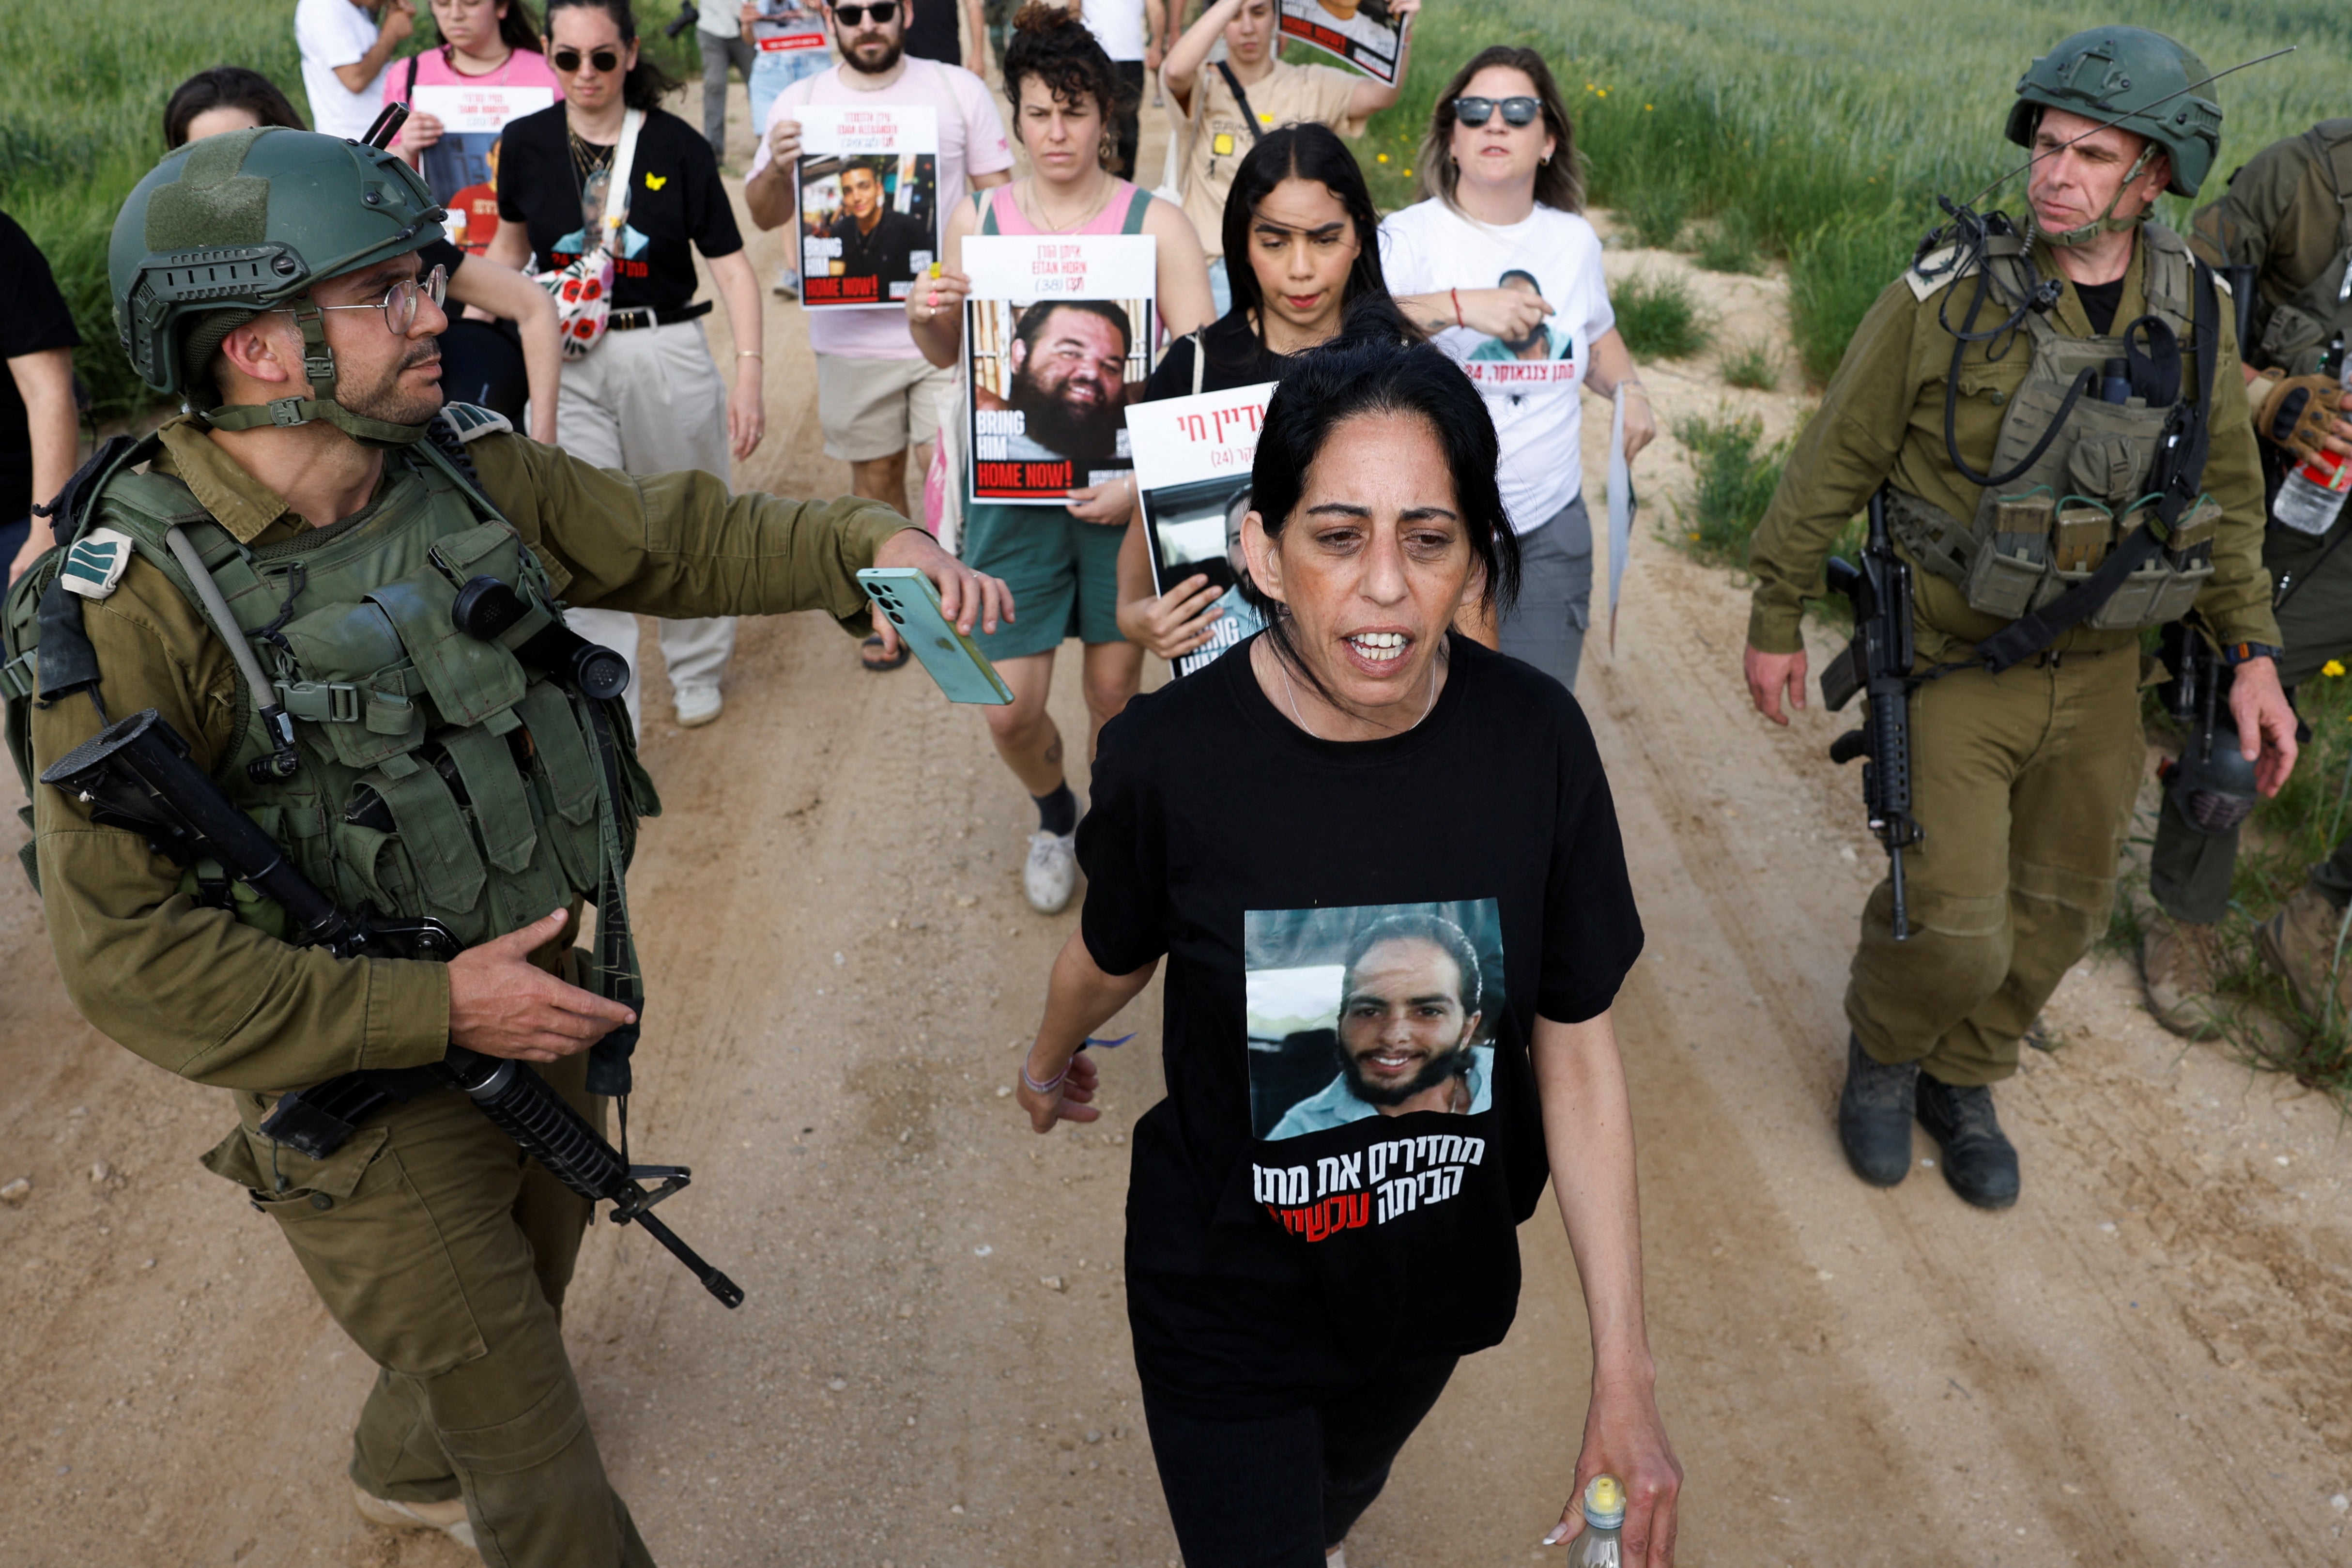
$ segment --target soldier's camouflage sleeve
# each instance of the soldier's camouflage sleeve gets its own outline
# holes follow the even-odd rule
[[[512,434],[485,437],[469,447],[489,498],[545,560],[561,569],[558,591],[569,603],[675,617],[759,615],[822,608],[858,635],[870,630],[868,601],[855,577],[892,533],[915,525],[880,502],[866,500],[795,500],[756,493],[733,494],[722,480],[697,470],[643,477],[597,468]]]
[[[448,1046],[448,991],[446,966],[432,963],[334,957],[316,949],[297,949],[180,892],[182,872],[133,833],[93,824],[84,805],[53,787],[35,784],[35,829],[45,917],[67,993],[84,1017],[106,1035],[163,1068],[207,1085],[268,1091],[292,1090],[356,1068],[414,1067],[440,1059]],[[211,771],[231,742],[235,683],[227,651],[158,571],[135,559],[110,598],[85,602],[84,621],[103,675],[100,691],[109,714],[119,719],[152,706],[191,744],[194,761]],[[36,763],[45,767],[99,731],[99,714],[79,693],[31,714]]]
[[[2270,258],[2275,235],[2294,205],[2308,161],[2300,152],[2300,138],[2290,138],[2266,146],[2231,176],[2221,196],[2194,213],[2188,239],[2192,249],[2211,267],[2243,266],[2262,269]],[[2326,218],[2332,231],[2337,217],[2332,205]]]
[[[2195,606],[2221,643],[2256,642],[2276,647],[2282,641],[2271,606],[2272,578],[2262,559],[2267,513],[2261,464],[2237,349],[2234,316],[2226,295],[2221,298],[2221,352],[2214,371],[2214,405],[2208,421],[2210,439],[2202,488],[2223,508],[2224,519],[2213,542],[2213,574]]]
[[[1918,392],[1913,374],[1913,341],[1921,305],[1906,283],[1898,279],[1881,295],[1861,324],[1817,411],[1801,432],[1767,512],[1752,536],[1748,563],[1755,579],[1748,642],[1761,652],[1784,654],[1801,651],[1802,603],[1825,595],[1824,567],[1832,542],[1893,468]]]

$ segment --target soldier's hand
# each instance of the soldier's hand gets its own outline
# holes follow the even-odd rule
[[[447,964],[450,991],[450,1034],[453,1043],[483,1055],[541,1063],[551,1062],[583,1050],[618,1026],[634,1022],[635,1015],[624,1005],[570,984],[530,963],[530,953],[556,938],[566,923],[569,912],[561,909],[533,924],[465,951]]]
[[[2254,763],[2258,790],[2266,797],[2275,796],[2291,773],[2298,753],[2296,716],[2280,687],[2274,661],[2267,657],[2245,660],[2234,668],[2230,696],[2231,711],[2239,731],[2242,757]]]
[[[970,634],[976,624],[988,633],[998,631],[1000,623],[1014,620],[1012,591],[1001,579],[975,572],[940,547],[937,542],[920,529],[910,527],[892,534],[876,552],[873,564],[878,567],[915,567],[929,578],[937,588],[943,615],[963,634]],[[886,643],[896,642],[887,626],[884,630]]]
[[[1789,721],[1780,701],[1785,689],[1791,707],[1799,710],[1806,707],[1807,656],[1801,650],[1792,654],[1768,654],[1749,645],[1744,651],[1744,672],[1756,710],[1776,723],[1785,726]]]

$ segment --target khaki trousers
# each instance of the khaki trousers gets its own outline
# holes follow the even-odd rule
[[[1993,1083],[2015,1072],[2019,1042],[2066,972],[2105,931],[2145,753],[2138,717],[2137,650],[2128,647],[2094,658],[2070,658],[2050,667],[2019,666],[1995,678],[1979,669],[1959,670],[1920,688],[1912,703],[1915,811],[1926,837],[1905,854],[1910,940],[1891,939],[1892,884],[1883,881],[1866,902],[1844,1006],[1864,1050],[1882,1064],[1918,1062],[1932,1078],[1958,1087]]]
[[[730,483],[727,418],[727,389],[712,359],[702,324],[698,321],[605,333],[591,353],[563,365],[557,411],[557,444],[572,457],[599,467],[643,476],[698,468]],[[719,684],[731,658],[738,630],[733,617],[659,620],[659,639],[673,687]],[[579,635],[619,651],[630,663],[632,680],[625,699],[633,721],[642,733],[635,617],[624,612],[591,608],[567,612],[566,621]]]
[[[312,1162],[254,1131],[272,1100],[240,1093],[243,1127],[206,1160],[215,1171],[247,1184],[257,1206],[274,1216],[331,1314],[380,1370],[354,1431],[351,1479],[372,1495],[413,1503],[464,1497],[483,1560],[496,1568],[650,1568],[653,1561],[626,1508],[608,1483],[560,1332],[561,1308],[591,1207],[530,1160],[460,1093],[433,1092],[378,1116],[326,1162]],[[538,1070],[601,1131],[605,1100],[584,1092],[585,1055]]]

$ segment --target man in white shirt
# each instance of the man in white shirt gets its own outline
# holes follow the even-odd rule
[[[360,140],[383,110],[383,77],[397,49],[415,31],[415,16],[413,0],[379,0],[373,5],[359,0],[298,0],[295,28],[312,125],[319,132],[354,141]]]
[[[1124,90],[1114,116],[1114,160],[1111,171],[1121,179],[1133,180],[1139,138],[1139,105],[1147,73],[1158,69],[1168,28],[1164,0],[1079,0],[1080,16],[1113,64]]]
[[[939,139],[935,210],[940,225],[971,190],[1007,182],[1013,156],[1000,116],[982,79],[961,68],[903,53],[910,0],[899,0],[886,21],[869,5],[847,5],[858,20],[845,21],[841,9],[828,9],[840,64],[787,86],[774,102],[744,189],[746,208],[762,230],[793,224],[790,245],[798,247],[800,112],[805,106],[866,102],[880,107],[930,106],[935,111]],[[914,344],[901,304],[868,308],[830,308],[808,312],[808,329],[818,363],[818,408],[826,454],[851,464],[853,493],[906,510],[908,452],[935,439],[939,397],[954,385],[954,372],[929,366]],[[883,668],[877,637],[862,651],[868,667]],[[919,0],[924,5],[948,5],[953,0]]]

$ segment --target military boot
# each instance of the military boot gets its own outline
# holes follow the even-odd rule
[[[1999,1126],[1989,1086],[1948,1086],[1924,1073],[1919,1076],[1916,1097],[1916,1117],[1941,1146],[1943,1171],[1949,1186],[1967,1202],[1982,1208],[2000,1209],[2014,1205],[2020,1192],[2019,1161],[2013,1146]]]
[[[2337,943],[2346,915],[2317,889],[2306,883],[2258,932],[2259,946],[2266,961],[2288,980],[2299,1007],[2314,1024],[2328,1012],[2332,989],[2334,1017],[2340,1021],[2352,1015],[2352,961],[2337,965]]]
[[[1837,1123],[1842,1144],[1853,1172],[1868,1184],[1884,1187],[1900,1184],[1911,1167],[1911,1131],[1919,1072],[1916,1064],[1883,1065],[1871,1058],[1850,1032],[1847,1074],[1838,1108]]]
[[[2191,1040],[2210,1040],[2220,1034],[2221,1016],[2215,992],[2222,960],[2221,943],[2215,926],[2177,921],[2158,909],[2142,938],[2139,954],[2148,1011],[2153,1018],[2170,1032]]]

